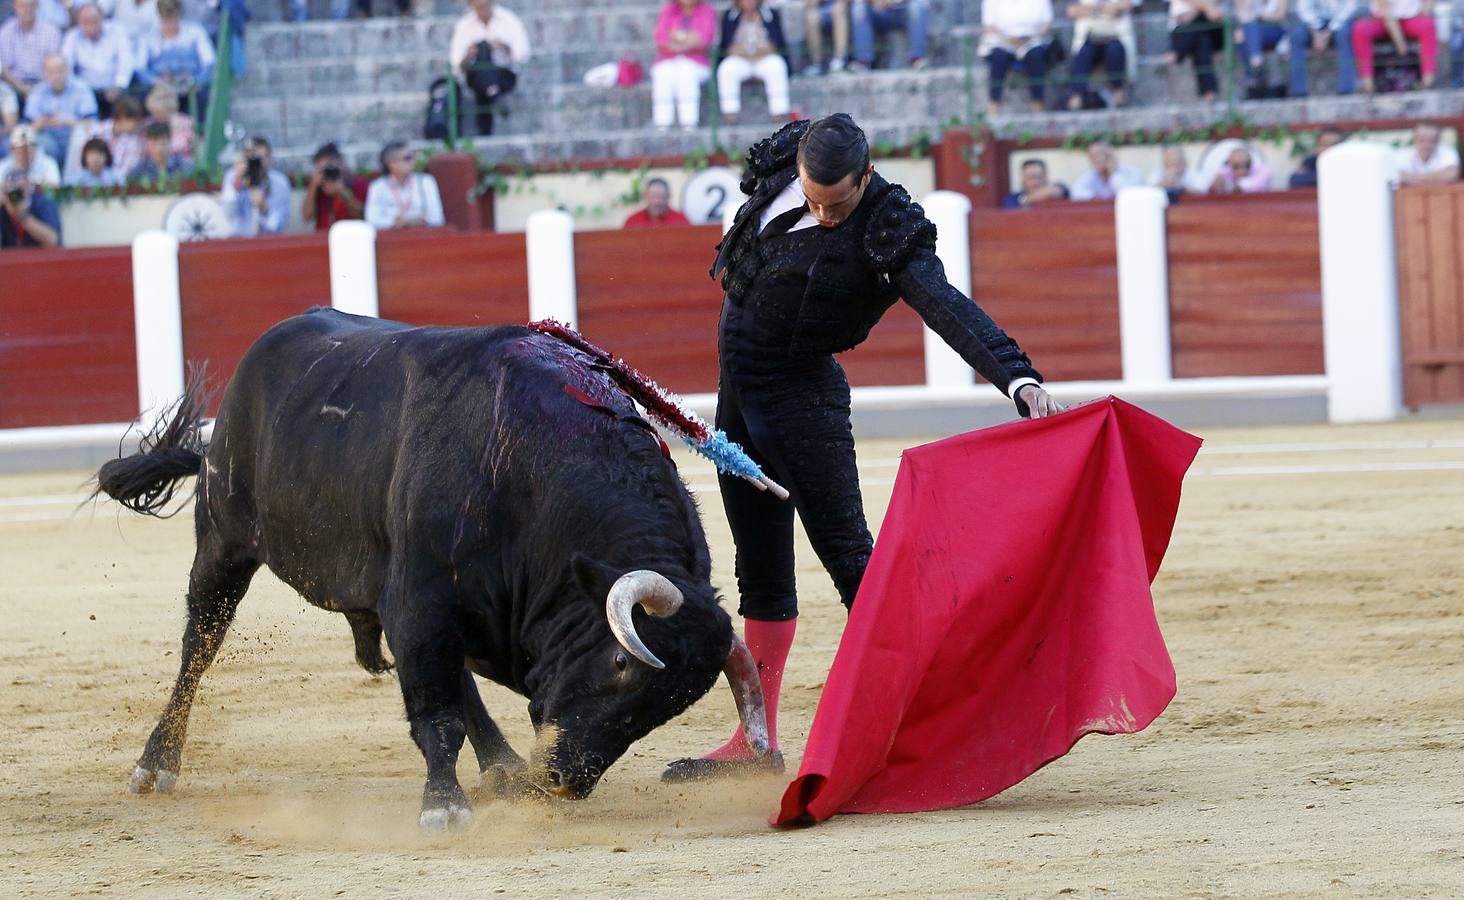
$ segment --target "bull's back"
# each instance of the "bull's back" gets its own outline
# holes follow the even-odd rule
[[[500,342],[525,333],[521,328],[425,329],[322,309],[286,320],[262,335],[246,354],[226,389],[208,456],[206,497],[223,516],[251,529],[256,557],[313,603],[333,608],[374,606],[386,574],[395,527],[415,514],[418,528],[431,528],[421,517],[434,511],[410,507],[422,501],[404,488],[403,479],[421,478],[423,468],[448,481],[463,452],[462,437],[485,412],[464,399],[463,381]]]

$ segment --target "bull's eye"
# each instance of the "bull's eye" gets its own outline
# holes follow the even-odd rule
[[[614,664],[618,671],[624,671],[628,664],[628,660],[626,656],[623,652],[617,651],[614,656]]]

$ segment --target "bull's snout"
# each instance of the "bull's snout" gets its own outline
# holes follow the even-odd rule
[[[550,768],[545,774],[543,788],[548,793],[563,800],[579,800],[587,796],[593,791],[598,779],[590,776],[580,777],[571,777],[557,769]]]

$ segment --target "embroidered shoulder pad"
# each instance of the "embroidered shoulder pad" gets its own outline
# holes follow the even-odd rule
[[[905,189],[897,185],[891,187],[877,203],[871,214],[864,236],[864,248],[871,263],[876,270],[883,273],[897,271],[905,266],[914,252],[921,247],[934,248],[936,236],[936,226],[927,219],[921,206],[913,201]]]
[[[754,144],[746,154],[747,163],[740,186],[744,194],[752,195],[758,182],[795,163],[800,140],[810,125],[810,120],[799,120],[785,125],[772,135]]]

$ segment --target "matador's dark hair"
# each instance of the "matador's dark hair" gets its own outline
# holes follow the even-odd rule
[[[801,172],[819,185],[836,185],[852,174],[857,178],[869,167],[869,147],[865,134],[847,113],[838,113],[813,121],[800,140],[797,159]]]

